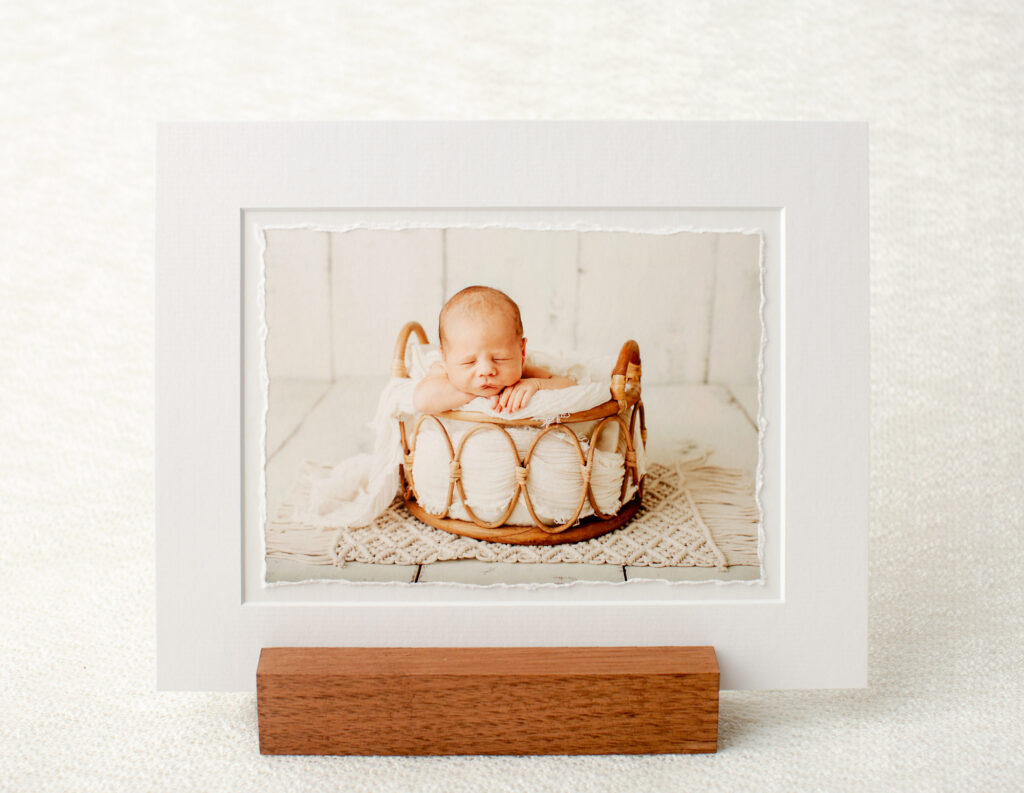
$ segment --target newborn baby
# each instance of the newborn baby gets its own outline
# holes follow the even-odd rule
[[[425,413],[438,413],[457,408],[480,396],[489,397],[492,410],[511,413],[523,408],[538,390],[563,388],[575,385],[575,380],[526,363],[526,343],[518,305],[502,292],[488,287],[472,286],[457,293],[444,305],[439,318],[439,335],[442,360],[432,366],[426,377],[417,384],[414,395],[414,410]]]

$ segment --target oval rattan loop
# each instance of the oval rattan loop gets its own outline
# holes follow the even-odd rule
[[[635,451],[636,447],[634,442],[635,436],[635,428],[637,419],[639,416],[640,432],[640,442],[645,450],[646,446],[647,432],[645,421],[645,412],[642,400],[638,400],[631,414],[629,426],[629,442],[633,449],[633,459],[634,463],[632,467],[633,479],[633,483],[637,488],[638,497],[642,499],[644,490],[643,485],[646,474],[640,476],[638,466],[635,465],[636,455]]]
[[[590,469],[578,438],[574,432],[565,425],[553,424],[540,432],[531,444],[523,461],[524,467],[528,467],[537,446],[541,439],[550,432],[562,432],[570,437],[575,445],[583,477],[583,484],[579,502],[571,518],[561,525],[549,526],[543,523],[537,515],[530,499],[528,489],[524,486],[522,490],[524,501],[536,527],[547,534],[559,534],[573,526],[578,519],[586,502],[589,481]]]
[[[477,516],[468,504],[463,481],[460,477],[456,482],[461,504],[476,526],[486,529],[492,529],[504,524],[514,510],[520,494],[523,489],[523,485],[517,484],[503,515],[496,520],[490,522],[484,521]],[[510,434],[502,426],[491,424],[481,424],[466,433],[460,441],[454,456],[453,464],[460,464],[463,451],[469,438],[477,433],[491,428],[501,433],[508,440],[517,468],[521,465],[517,449],[514,441]]]
[[[412,460],[409,449],[405,421],[399,417],[400,440],[403,457],[403,463],[400,467],[399,476],[399,482],[401,493],[403,500],[407,500],[410,496],[410,492],[412,469]]]
[[[604,428],[613,422],[617,423],[625,435],[627,447],[627,454],[633,451],[632,443],[628,433],[628,427],[623,419],[617,415],[603,420],[595,428],[590,437],[590,447],[587,458],[587,467],[592,467],[599,437]],[[606,514],[600,511],[592,486],[588,481],[587,492],[594,514],[603,519],[611,519],[623,505],[623,500],[628,483],[627,473],[624,469],[622,486],[620,490],[619,502],[615,513]]]
[[[455,459],[456,455],[449,435],[442,421],[436,416],[432,414],[424,414],[417,420],[412,433],[412,440],[408,455],[410,462],[414,457],[421,427],[427,419],[432,420],[439,428],[447,446],[450,461]],[[449,513],[453,498],[455,481],[449,478],[448,487],[444,510],[437,517],[445,518]],[[409,491],[418,502],[419,496],[415,489],[411,461],[408,468],[409,484]]]
[[[629,426],[629,435],[632,440],[635,436],[635,425],[639,415],[641,435],[641,442],[646,446],[647,434],[647,430],[645,422],[645,410],[642,400],[638,400],[634,406],[631,414]]]

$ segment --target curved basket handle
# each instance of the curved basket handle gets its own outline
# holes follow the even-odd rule
[[[426,333],[418,322],[410,321],[403,326],[396,341],[391,368],[391,376],[405,378],[409,376],[405,361],[406,348],[411,334],[415,333],[420,343],[428,344]]]
[[[633,340],[628,340],[622,347],[611,376],[611,384],[610,389],[612,398],[618,402],[621,410],[639,401],[641,392],[641,361],[638,344]]]

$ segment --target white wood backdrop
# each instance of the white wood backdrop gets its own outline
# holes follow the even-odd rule
[[[397,331],[409,320],[419,320],[435,343],[437,316],[445,300],[464,286],[480,283],[502,289],[519,303],[528,344],[542,349],[614,356],[627,338],[637,339],[644,361],[644,383],[756,383],[760,339],[760,235],[740,232],[680,232],[668,234],[600,231],[555,231],[495,228],[440,228],[392,230],[360,229],[338,232],[301,229],[266,230],[267,356],[270,377],[329,381],[345,377],[387,374]]]

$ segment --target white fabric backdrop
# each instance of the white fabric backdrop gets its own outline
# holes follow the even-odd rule
[[[1022,541],[1024,270],[1019,263],[1024,234],[1024,76],[1024,5],[1008,0],[985,4],[933,3],[409,2],[201,3],[5,3],[0,9],[0,202],[3,249],[0,289],[0,787],[16,790],[474,790],[1018,790],[1024,787],[1024,549]],[[160,120],[313,120],[345,118],[639,118],[868,120],[871,124],[873,486],[870,581],[870,689],[852,692],[727,693],[722,702],[721,751],[717,756],[421,759],[265,758],[258,755],[254,697],[154,692],[153,472],[154,126]]]

